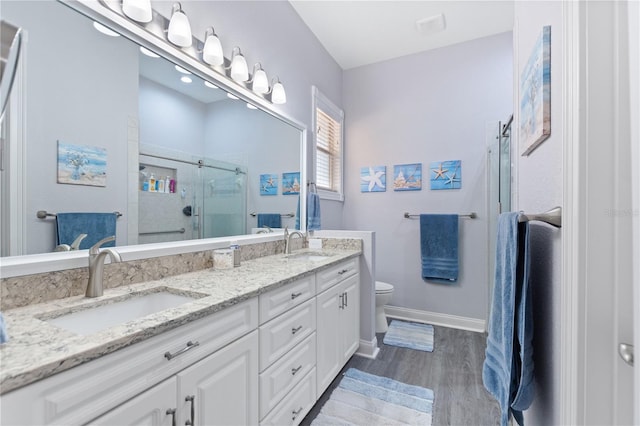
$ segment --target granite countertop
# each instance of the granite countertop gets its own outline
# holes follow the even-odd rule
[[[207,269],[152,281],[105,290],[103,296],[96,298],[77,296],[10,310],[3,312],[10,341],[0,345],[0,395],[20,387],[81,364],[201,318],[331,266],[344,260],[359,256],[361,250],[323,250],[313,252],[327,257],[319,260],[290,259],[281,254],[244,261],[240,267],[224,270]],[[193,301],[87,335],[81,335],[65,330],[45,321],[62,314],[86,309],[87,305],[107,304],[117,300],[134,297],[140,293],[166,291],[176,294],[197,297]],[[293,256],[310,250],[298,250]]]

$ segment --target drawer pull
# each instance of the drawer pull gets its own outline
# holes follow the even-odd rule
[[[164,357],[168,360],[170,360],[197,346],[199,346],[199,342],[197,340],[196,342],[188,341],[185,347],[172,354],[168,350],[164,355]]]
[[[295,328],[292,328],[291,331],[292,335],[294,335],[303,328],[302,325],[299,326]]]
[[[291,300],[293,300],[302,295],[302,292],[297,292],[299,293],[292,293],[291,296]]]
[[[348,273],[348,269],[344,269],[340,271],[339,270],[338,275],[342,275],[346,273],[347,271]]]
[[[190,412],[190,419],[189,419],[185,422],[185,426],[195,426],[195,395],[190,395],[185,397],[185,401],[191,403]]]
[[[300,413],[303,409],[303,407],[301,407],[297,410],[292,411],[292,420],[295,420]]]
[[[176,426],[176,409],[167,409],[166,414],[167,415],[171,415],[172,417],[171,426]]]
[[[340,302],[339,309],[344,309],[345,305],[344,294],[346,293],[341,293],[339,297],[340,297]]]
[[[302,365],[297,366],[299,367],[293,368],[291,370],[291,374],[294,375],[302,368]]]
[[[348,293],[346,292],[344,292],[344,306],[347,307],[348,307]]]

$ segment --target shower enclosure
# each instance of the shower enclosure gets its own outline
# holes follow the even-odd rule
[[[489,260],[489,288],[490,288],[488,305],[491,306],[492,293],[495,271],[495,266],[494,262],[496,249],[497,221],[500,213],[511,211],[511,171],[512,167],[511,158],[511,127],[513,119],[512,114],[506,122],[499,121],[496,128],[489,133],[487,164],[488,176],[488,210],[489,242],[488,246]]]
[[[208,158],[195,158],[185,159],[178,156],[161,155],[141,152],[139,158],[140,165],[138,209],[138,243],[163,242],[246,234],[246,170],[241,166]],[[151,190],[150,185],[151,181],[163,181],[162,189]],[[166,182],[170,182],[169,188],[165,191]]]

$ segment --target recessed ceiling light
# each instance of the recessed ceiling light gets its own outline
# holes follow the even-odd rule
[[[161,57],[152,51],[142,46],[140,46],[140,51],[145,55],[152,58],[158,58]]]
[[[227,93],[227,97],[231,99],[238,100],[239,98],[234,95],[230,93]]]
[[[183,74],[190,74],[192,73],[183,68],[177,65],[175,65],[175,69],[179,72]]]
[[[255,110],[258,108],[252,104],[248,103],[246,104],[247,108]]]
[[[419,33],[426,35],[431,35],[445,30],[446,26],[444,14],[440,14],[422,19],[416,21],[416,28]]]
[[[214,89],[218,89],[218,87],[212,83],[208,81],[204,81],[204,85],[209,88]]]
[[[190,77],[186,76],[183,76],[179,79],[184,83],[192,83],[192,79]]]
[[[118,37],[121,35],[120,34],[95,21],[93,23],[94,28],[103,34],[113,37]]]

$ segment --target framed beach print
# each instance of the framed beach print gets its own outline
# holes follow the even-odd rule
[[[295,195],[299,194],[300,190],[300,172],[283,172],[282,175],[282,195]]]
[[[369,167],[362,167],[360,175],[360,185],[362,193],[369,192],[386,192],[386,166],[371,166]]]
[[[57,176],[57,182],[61,184],[69,184],[105,187],[107,174],[106,172],[107,162],[107,156],[106,149],[99,147],[69,144],[62,141],[58,141],[58,150],[57,163],[58,167]]]
[[[422,163],[410,164],[394,165],[394,191],[418,191],[422,189]]]
[[[278,195],[278,176],[275,174],[260,174],[259,179],[260,177],[260,195]]]
[[[519,131],[520,151],[523,156],[527,156],[545,140],[551,135],[550,89],[551,77],[550,71],[551,61],[550,42],[551,26],[545,26],[542,31],[520,76],[519,88],[520,92],[519,119]]]

